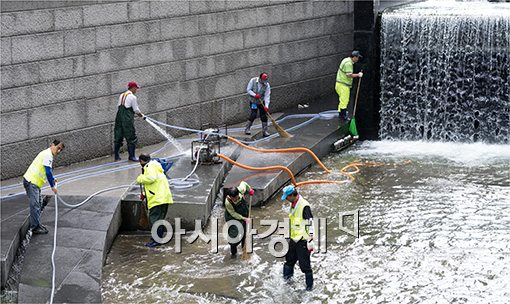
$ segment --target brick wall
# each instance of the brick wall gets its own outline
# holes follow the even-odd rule
[[[352,50],[353,30],[353,1],[87,1],[67,7],[59,0],[47,8],[37,0],[33,6],[17,0],[14,4],[1,6],[1,179],[21,175],[38,152],[46,147],[56,137],[66,142],[66,151],[58,157],[57,165],[63,165],[112,154],[113,126],[118,96],[124,90],[128,81],[137,81],[142,87],[137,94],[141,111],[167,123],[196,128],[205,123],[240,122],[248,117],[248,108],[244,93],[248,80],[263,71],[269,72],[272,89],[271,108],[276,110],[334,93],[334,77],[340,60]],[[137,120],[137,132],[141,146],[165,140],[147,124]]]

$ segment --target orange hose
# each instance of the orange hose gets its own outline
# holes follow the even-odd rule
[[[238,163],[226,156],[221,154],[217,154],[219,157],[227,161],[232,164],[244,169],[249,170],[256,171],[277,170],[282,170],[286,171],[289,175],[293,184],[295,185],[297,184],[294,176],[290,169],[284,166],[279,166],[259,167],[253,167],[245,165]]]
[[[297,187],[310,184],[343,184],[349,182],[348,180],[339,181],[331,180],[308,180],[310,181],[305,181],[297,183],[296,186]]]
[[[310,154],[315,160],[322,169],[328,173],[331,173],[331,169],[330,171],[320,160],[314,153],[314,152],[307,148],[301,147],[286,148],[280,149],[265,149],[255,148],[242,143],[233,137],[227,136],[228,139],[237,144],[247,149],[258,152],[267,153],[277,153],[284,152],[289,153],[306,152]]]
[[[295,187],[299,187],[304,185],[315,184],[341,184],[349,182],[348,180],[339,181],[331,180],[313,180],[305,181],[297,183],[293,174],[291,170],[284,166],[280,166],[258,167],[253,167],[241,164],[233,160],[226,156],[221,154],[216,155],[234,165],[247,170],[257,171],[280,170],[286,171],[290,177],[292,183]],[[360,170],[359,166],[366,166],[371,167],[382,166],[382,163],[366,163],[352,162],[340,170],[340,173],[344,175],[349,178],[352,183],[355,179],[352,175],[359,172]],[[353,171],[345,171],[346,169],[353,167],[356,169]]]

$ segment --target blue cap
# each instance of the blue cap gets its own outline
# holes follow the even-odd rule
[[[284,200],[295,191],[295,187],[293,185],[289,185],[285,187],[284,187],[282,191],[283,191],[283,195],[281,197],[282,200]]]

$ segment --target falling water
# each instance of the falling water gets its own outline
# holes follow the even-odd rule
[[[381,139],[432,140],[470,142],[480,141],[492,143],[509,143],[510,133],[510,3],[459,3],[423,2],[385,11],[381,20],[381,112],[380,135]]]
[[[153,127],[171,143],[175,146],[177,150],[181,153],[185,150],[184,149],[181,144],[177,142],[178,141],[164,130],[164,129],[157,125],[149,119],[146,119],[147,122]]]

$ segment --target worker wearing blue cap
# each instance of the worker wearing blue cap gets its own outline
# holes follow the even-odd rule
[[[310,205],[298,192],[292,184],[283,188],[282,200],[286,200],[291,203],[289,215],[290,221],[290,232],[289,249],[285,257],[285,262],[283,272],[284,279],[288,280],[294,275],[294,266],[298,260],[301,271],[305,274],[306,288],[307,292],[313,289],[313,274],[310,262],[310,255],[313,250],[313,218]]]

